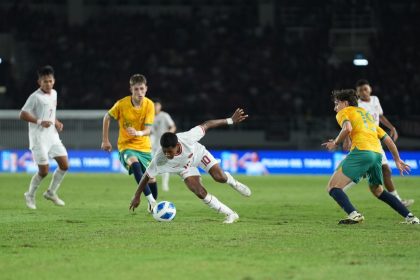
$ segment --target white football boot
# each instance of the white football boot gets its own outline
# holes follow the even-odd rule
[[[24,195],[26,204],[28,208],[35,210],[36,208],[35,197],[30,195],[28,192],[25,192]]]
[[[155,207],[157,203],[156,201],[154,202],[148,202],[148,207],[147,209],[148,213],[152,214],[154,206]]]
[[[55,205],[60,206],[65,206],[65,202],[58,197],[57,194],[53,193],[51,193],[48,189],[47,191],[43,193],[44,198],[48,200],[51,200]]]
[[[227,215],[224,221],[223,222],[223,223],[228,224],[234,223],[235,222],[239,219],[239,215],[235,212],[230,213],[232,214]]]
[[[251,191],[249,187],[242,183],[236,180],[236,186],[231,186],[241,194],[244,196],[248,197],[251,196]]]
[[[355,224],[363,222],[364,218],[364,216],[358,212],[356,211],[354,211],[350,213],[347,218],[340,220],[338,224]]]
[[[233,184],[229,184],[230,186],[244,196],[248,197],[251,196],[251,191],[247,185],[241,183],[237,180],[232,177],[234,179],[234,183]],[[225,172],[226,173],[230,174],[231,173]]]
[[[409,214],[405,219],[405,221],[401,223],[410,224],[420,224],[420,220],[415,216],[411,214]]]

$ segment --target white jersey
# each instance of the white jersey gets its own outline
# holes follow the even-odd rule
[[[173,120],[169,114],[163,111],[162,111],[158,113],[160,114],[155,115],[154,122],[151,133],[152,148],[156,153],[160,146],[160,139],[163,134],[169,130],[169,128],[174,126],[175,125]]]
[[[383,111],[378,97],[376,96],[370,96],[370,101],[368,102],[362,101],[360,98],[358,101],[358,107],[364,108],[369,114],[373,116],[374,119],[376,124],[379,125],[379,116],[383,115]]]
[[[180,173],[187,170],[191,167],[195,167],[199,166],[202,160],[202,156],[206,149],[203,145],[198,142],[205,134],[204,130],[201,126],[197,126],[186,132],[177,133],[178,141],[181,145],[181,149],[180,153],[176,155],[173,159],[167,159],[163,153],[162,148],[159,149],[146,170],[146,173],[152,178],[159,174],[166,173]]]
[[[21,110],[29,113],[39,120],[45,121],[49,121],[53,123],[49,128],[45,128],[40,125],[34,123],[28,122],[29,130],[29,148],[31,149],[37,146],[45,144],[57,144],[61,143],[58,132],[55,127],[56,114],[57,98],[57,92],[53,89],[50,94],[46,94],[40,88],[30,95]]]

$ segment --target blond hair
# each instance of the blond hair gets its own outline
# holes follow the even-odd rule
[[[147,81],[144,75],[139,74],[135,74],[131,76],[130,79],[129,84],[130,82],[130,86],[132,86],[136,84],[142,84],[147,85]]]

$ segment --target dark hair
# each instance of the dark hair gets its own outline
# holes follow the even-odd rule
[[[147,85],[147,81],[144,75],[139,74],[135,74],[131,76],[130,79],[129,84],[130,82],[130,86],[132,86],[136,84],[142,84]]]
[[[44,76],[51,75],[55,76],[54,75],[54,71],[53,67],[49,65],[46,65],[42,67],[37,70],[38,78],[40,78]]]
[[[174,147],[177,145],[178,141],[178,139],[175,133],[169,132],[167,132],[162,135],[160,140],[160,144],[162,148],[169,148]]]
[[[350,107],[351,106],[358,106],[358,97],[356,91],[353,89],[343,89],[339,90],[333,90],[332,94],[332,98],[335,102],[335,100],[342,101],[348,101]]]
[[[361,79],[357,81],[356,84],[356,88],[362,86],[366,85],[370,85],[369,81],[365,79]]]
[[[152,102],[162,104],[161,100],[158,98],[156,98],[152,100],[154,101]]]

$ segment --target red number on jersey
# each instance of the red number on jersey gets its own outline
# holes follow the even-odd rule
[[[203,166],[207,166],[211,161],[207,156],[203,156],[202,160],[200,161],[205,165]]]

